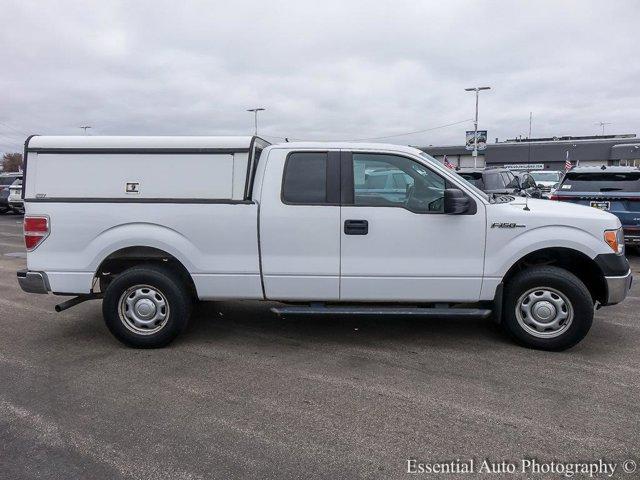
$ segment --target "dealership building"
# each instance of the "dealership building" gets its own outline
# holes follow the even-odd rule
[[[625,134],[622,135],[572,136],[541,138],[519,138],[487,143],[486,149],[478,152],[477,167],[500,167],[507,166],[508,168],[562,170],[568,157],[573,165],[588,166],[615,165],[640,166],[640,141],[635,134]],[[442,161],[446,158],[455,167],[474,167],[474,161],[470,151],[462,146],[439,146],[416,147]]]

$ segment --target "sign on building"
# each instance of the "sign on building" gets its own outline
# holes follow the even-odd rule
[[[477,130],[477,148],[480,152],[480,150],[485,150],[487,141],[487,130]],[[466,150],[474,150],[474,131],[466,131]]]
[[[544,170],[544,164],[540,163],[523,163],[521,164],[505,164],[504,163],[503,168],[507,169],[518,170]]]

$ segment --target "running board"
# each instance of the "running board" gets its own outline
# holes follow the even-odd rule
[[[304,316],[327,315],[377,316],[382,315],[394,316],[423,317],[462,318],[479,318],[484,319],[490,317],[492,313],[491,309],[468,308],[413,307],[387,307],[365,306],[360,307],[356,306],[283,306],[270,308],[272,312],[280,316],[289,315]]]

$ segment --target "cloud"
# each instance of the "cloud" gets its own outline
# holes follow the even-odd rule
[[[529,111],[534,113],[533,135],[596,134],[598,120],[611,121],[610,132],[636,133],[640,126],[638,84],[640,65],[635,60],[640,6],[634,1],[436,2],[380,1],[178,2],[141,0],[134,2],[54,2],[4,1],[1,8],[6,21],[0,34],[1,58],[0,150],[17,149],[26,134],[78,134],[78,125],[91,124],[94,134],[248,134],[254,126],[247,107],[265,106],[260,123],[263,134],[308,139],[343,139],[377,137],[438,126],[472,118],[474,99],[463,88],[479,84],[493,86],[480,99],[480,127],[489,129],[489,138],[527,134]],[[387,140],[415,144],[460,144],[470,123]]]

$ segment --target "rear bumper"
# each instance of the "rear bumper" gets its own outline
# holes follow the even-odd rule
[[[619,303],[625,299],[631,287],[633,278],[630,269],[624,276],[607,276],[605,277],[607,288],[607,300],[605,305],[611,305]]]
[[[18,282],[23,291],[30,293],[46,294],[50,292],[50,288],[48,279],[46,273],[24,270],[17,271]]]

